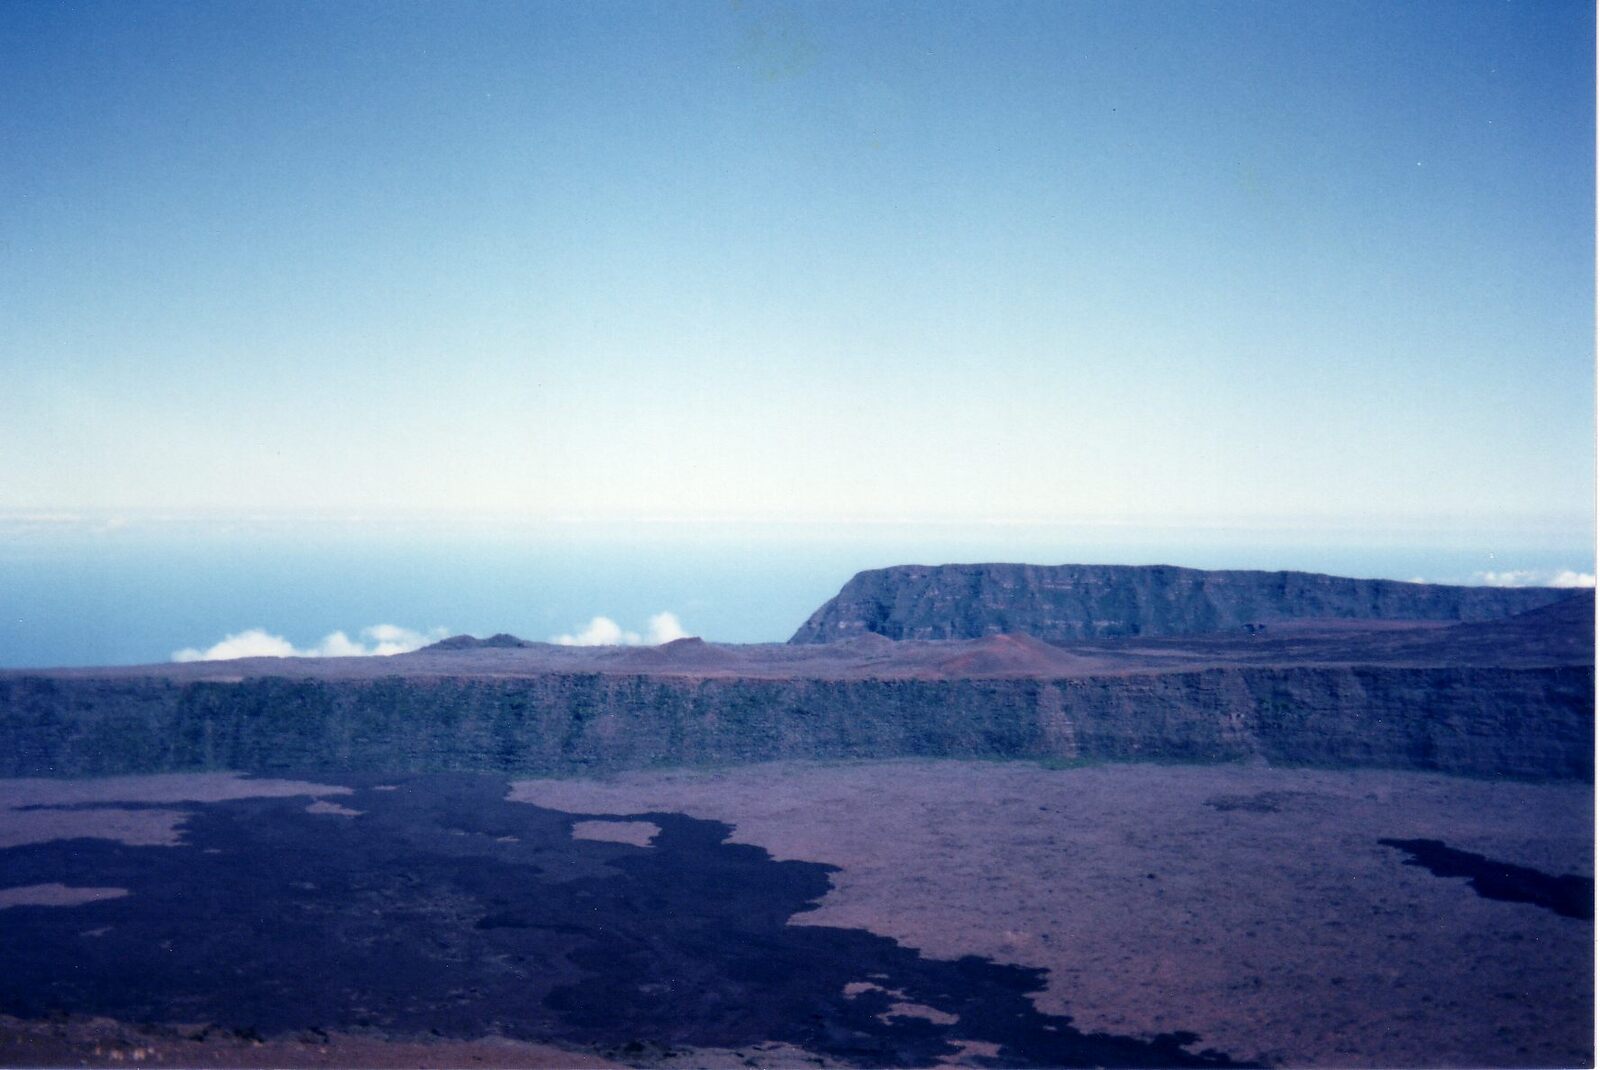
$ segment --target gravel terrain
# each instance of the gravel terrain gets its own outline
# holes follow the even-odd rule
[[[1050,970],[1047,988],[1035,1000],[1046,1013],[1069,1015],[1080,1028],[1138,1035],[1188,1028],[1235,1057],[1292,1065],[1579,1065],[1591,1062],[1593,922],[1478,896],[1465,880],[1434,877],[1380,838],[1425,838],[1554,875],[1593,875],[1592,789],[1586,785],[1537,785],[1397,772],[1137,765],[1052,770],[1023,763],[903,762],[749,767],[713,773],[625,774],[609,781],[519,781],[513,797],[570,811],[621,814],[665,809],[733,823],[733,840],[761,845],[778,858],[823,861],[841,867],[820,907],[792,923],[867,928],[939,958],[975,954]]]
[[[588,779],[514,781],[472,774],[258,779],[229,774],[0,781],[0,945],[9,949],[0,1010],[0,1065],[424,1066],[687,1066],[1070,1065],[1558,1066],[1592,1063],[1593,789],[1403,772],[1125,764],[1054,769],[1029,763],[900,761],[785,764]]]

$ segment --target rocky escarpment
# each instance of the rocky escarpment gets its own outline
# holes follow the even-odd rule
[[[1567,589],[1467,587],[1339,577],[1301,572],[1211,571],[1165,566],[975,564],[971,565],[903,566],[860,572],[805,622],[789,642],[824,643],[868,633],[899,639],[959,639],[1020,632],[1051,641],[1083,640],[1110,637],[1203,634],[1290,621],[1481,621],[1510,616],[1573,597]]]
[[[0,680],[0,776],[96,775],[191,770],[484,770],[535,775],[774,760],[917,757],[1218,762],[1248,760],[1307,765],[1388,767],[1539,779],[1593,778],[1592,667],[1238,666],[1187,671],[1046,678],[898,679],[768,679],[554,673],[522,678],[402,677],[345,680],[264,676],[222,680],[12,674]]]
[[[0,776],[53,776],[201,770],[474,770],[539,775],[780,760],[918,757],[1205,762],[1256,760],[1299,765],[1388,767],[1535,779],[1593,779],[1594,595],[1584,592],[1446,588],[1290,574],[978,566],[865,573],[813,619],[815,630],[851,632],[846,641],[735,646],[685,639],[655,647],[567,647],[500,637],[458,637],[394,658],[254,659],[155,666],[0,673]],[[895,641],[881,631],[982,630],[980,638]],[[1054,638],[1084,627],[1139,631],[1136,637]],[[1297,626],[1228,630],[1229,624],[1287,620]]]

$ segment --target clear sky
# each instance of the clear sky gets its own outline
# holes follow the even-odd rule
[[[438,515],[990,520],[1213,517],[1235,523],[1420,524],[1459,536],[1486,523],[1591,532],[1594,495],[1594,14],[1590,3],[766,3],[274,3],[9,3],[0,8],[0,507],[13,511],[158,510],[285,513],[403,509]]]

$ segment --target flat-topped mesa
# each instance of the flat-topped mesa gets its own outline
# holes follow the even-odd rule
[[[1169,566],[951,564],[935,566],[906,565],[860,572],[798,629],[790,643],[824,643],[874,633],[894,639],[970,639],[1017,632],[1049,641],[1215,633],[1291,621],[1486,621],[1542,607],[1573,597],[1573,589],[1457,586],[1340,577],[1295,571],[1211,571]]]
[[[1205,573],[1179,569],[972,566],[862,574],[812,622],[824,629],[848,596],[887,595],[878,609],[855,608],[849,637],[831,643],[720,644],[685,638],[659,646],[567,646],[516,639],[458,637],[394,657],[261,658],[144,666],[0,671],[0,777],[102,775],[221,769],[273,772],[333,769],[393,772],[468,769],[546,776],[662,766],[932,756],[1013,760],[1231,762],[1384,767],[1544,780],[1592,779],[1594,767],[1594,592],[1444,588],[1286,573]],[[1086,635],[1085,626],[1144,637],[1065,642],[1050,637]],[[1321,622],[1305,627],[1269,623],[1263,635],[1228,625],[1295,619]],[[937,641],[895,641],[882,633],[893,632]],[[1211,633],[1162,638],[1180,628]],[[959,624],[975,638],[947,638]]]

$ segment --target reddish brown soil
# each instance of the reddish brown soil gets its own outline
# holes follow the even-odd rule
[[[1291,1065],[1577,1065],[1591,1058],[1592,926],[1532,906],[1481,899],[1463,881],[1436,878],[1376,841],[1385,836],[1422,837],[1554,874],[1593,874],[1592,793],[1587,785],[1528,785],[1384,771],[1322,771],[1227,767],[1121,766],[1052,770],[1024,764],[900,763],[765,766],[710,773],[627,774],[610,781],[525,781],[513,797],[570,811],[623,814],[667,810],[733,822],[736,840],[762,846],[779,856],[842,866],[820,908],[792,923],[868,928],[943,959],[975,954],[1051,970],[1039,1009],[1072,1017],[1079,1028],[1145,1036],[1186,1027],[1233,1056]]]
[[[349,787],[278,779],[247,779],[236,773],[183,773],[67,780],[39,778],[0,779],[0,848],[86,836],[116,839],[130,845],[171,845],[179,842],[180,826],[186,815],[180,804],[187,802],[214,802],[232,798],[318,796],[318,805],[335,806],[319,797],[349,794]],[[59,809],[87,805],[94,809]]]
[[[1593,925],[1534,905],[1483,898],[1463,879],[1435,877],[1380,839],[1427,839],[1548,874],[1593,875],[1593,791],[1587,784],[1524,784],[1396,772],[1120,765],[1055,770],[1021,763],[881,762],[755,766],[719,772],[631,774],[605,781],[543,780],[515,784],[512,798],[584,816],[686,813],[733,824],[735,841],[761,845],[777,857],[834,864],[833,891],[790,924],[868,929],[943,960],[975,955],[1050,971],[1039,1010],[1071,1017],[1078,1029],[1141,1037],[1181,1028],[1237,1058],[1289,1066],[1578,1066],[1592,1059]],[[801,1066],[825,1062],[792,1046],[574,1052],[491,1037],[464,1041],[330,1032],[272,1039],[72,1017],[29,1022],[0,1018],[0,1065],[321,1066]],[[0,831],[11,844],[93,835],[152,845],[182,838],[183,803],[261,795],[318,797],[327,803],[322,820],[349,827],[336,807],[345,787],[204,774],[107,780],[0,782]],[[937,1022],[939,1011],[890,995],[889,1013]],[[121,803],[121,808],[37,812],[28,806]],[[55,829],[27,825],[39,813],[72,821]],[[977,1046],[952,1060],[972,1065],[993,1052]],[[647,832],[613,822],[613,835]]]

